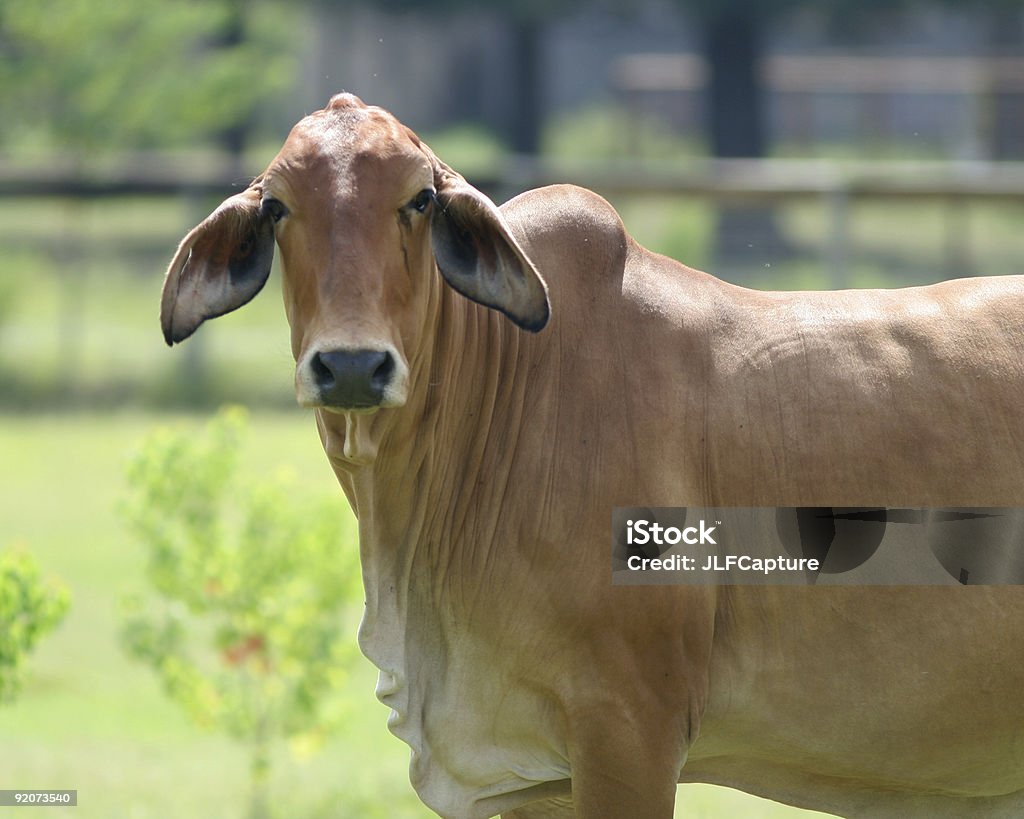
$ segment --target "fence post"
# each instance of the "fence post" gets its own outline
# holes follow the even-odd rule
[[[849,192],[845,182],[837,181],[836,185],[825,194],[827,211],[829,216],[828,243],[825,254],[829,288],[835,290],[850,287],[849,267]]]
[[[51,257],[56,263],[59,284],[55,378],[62,392],[72,400],[81,385],[82,350],[86,341],[84,336],[86,329],[83,314],[85,307],[85,295],[88,291],[86,278],[90,275],[92,249],[79,240],[79,230],[82,224],[82,201],[76,198],[61,199],[58,234],[52,248]]]
[[[971,257],[971,244],[969,210],[968,204],[962,196],[952,196],[947,199],[945,210],[945,263],[948,277],[955,278],[976,275]]]

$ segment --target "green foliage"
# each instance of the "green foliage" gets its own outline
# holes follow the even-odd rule
[[[508,155],[508,149],[497,136],[483,126],[469,123],[460,123],[436,132],[421,134],[422,138],[443,161],[455,168],[463,175],[470,179],[474,174],[483,174],[494,173],[500,169],[502,161]]]
[[[625,157],[686,162],[694,157],[707,154],[706,147],[694,139],[679,136],[663,120],[645,113],[632,111],[625,107],[612,104],[590,106],[553,117],[546,128],[544,138],[544,155],[568,164],[582,160],[617,160]]]
[[[257,106],[284,96],[298,70],[286,14],[295,14],[278,3],[252,2],[243,5],[237,0],[138,0],[128,3],[111,0],[0,0],[0,115],[0,134],[6,142],[84,152],[116,148],[163,147],[189,143],[248,122]]]
[[[4,327],[8,320],[16,311],[20,283],[15,276],[5,275],[6,262],[0,262],[0,335],[2,335]]]
[[[18,548],[0,553],[0,703],[12,701],[18,692],[22,682],[25,658],[41,638],[62,620],[69,606],[69,592],[62,584],[42,577],[37,564],[27,552]]]
[[[122,638],[129,654],[154,668],[168,696],[201,725],[219,728],[250,745],[254,787],[257,793],[268,775],[268,745],[273,738],[287,737],[306,748],[336,727],[325,702],[343,680],[354,654],[347,608],[358,582],[356,553],[343,551],[343,509],[337,497],[301,497],[288,476],[248,483],[238,474],[237,455],[245,424],[244,412],[234,409],[221,412],[199,438],[161,428],[149,436],[127,470],[132,494],[122,509],[133,533],[148,552],[147,578],[157,599],[136,596],[124,601]]]

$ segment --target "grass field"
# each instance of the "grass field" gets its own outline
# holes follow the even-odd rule
[[[149,670],[128,660],[118,647],[116,606],[120,594],[142,587],[142,560],[115,513],[125,487],[122,467],[143,435],[156,425],[168,423],[198,429],[203,417],[113,413],[84,415],[0,416],[0,498],[0,547],[17,542],[28,546],[48,573],[59,575],[73,590],[72,610],[58,631],[42,644],[31,660],[31,674],[22,697],[13,705],[0,708],[0,788],[77,788],[79,808],[47,809],[46,816],[74,819],[227,819],[244,816],[247,783],[244,751],[229,741],[191,726],[181,712],[165,699]],[[272,792],[276,816],[315,819],[401,819],[433,815],[419,804],[407,781],[407,748],[385,731],[386,710],[372,697],[376,673],[360,656],[343,694],[347,705],[345,731],[316,754],[298,757],[287,747],[278,748]],[[253,415],[243,456],[244,468],[256,472],[285,466],[295,471],[308,491],[337,493],[339,505],[345,503],[322,454],[311,418],[298,411]],[[679,817],[797,817],[805,813],[733,791],[705,785],[680,788]],[[355,549],[352,542],[339,545],[339,549]]]

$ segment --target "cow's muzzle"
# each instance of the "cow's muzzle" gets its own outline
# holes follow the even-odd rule
[[[393,352],[385,349],[334,349],[313,352],[307,359],[304,373],[300,374],[299,403],[341,410],[362,410],[398,405],[404,402],[400,373],[401,366]]]

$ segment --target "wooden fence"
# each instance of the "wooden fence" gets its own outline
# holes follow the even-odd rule
[[[993,201],[1024,204],[1024,163],[965,161],[835,161],[790,159],[732,160],[696,159],[687,163],[635,161],[556,163],[532,157],[511,157],[490,172],[473,176],[472,181],[499,201],[526,189],[557,182],[577,183],[608,196],[653,195],[694,198],[713,203],[756,203],[773,206],[797,200],[818,199],[829,214],[826,259],[831,287],[843,287],[849,280],[851,202],[867,199],[940,203],[946,206],[950,215],[945,233],[946,251],[951,258],[970,260],[970,232],[959,215],[966,202]],[[94,169],[55,165],[27,169],[0,164],[0,197],[102,198],[116,196],[226,196],[247,186],[256,171],[208,156],[201,161],[161,156],[133,156]]]

